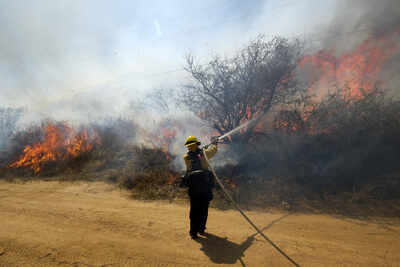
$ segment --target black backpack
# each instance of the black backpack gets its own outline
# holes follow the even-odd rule
[[[203,151],[200,149],[199,149],[195,151],[190,151],[187,153],[189,157],[189,159],[191,163],[191,172],[195,171],[199,171],[203,169],[202,168],[201,162],[203,159]]]
[[[212,179],[213,177],[212,173],[208,170],[202,169],[201,162],[203,160],[203,151],[199,149],[193,152],[188,152],[189,159],[191,163],[191,167],[192,167],[191,171],[187,173],[187,184],[189,188],[189,194],[194,195],[200,195],[209,194],[214,184]]]

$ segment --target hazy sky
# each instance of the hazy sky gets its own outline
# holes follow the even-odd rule
[[[186,74],[181,71],[186,53],[191,52],[204,63],[212,53],[227,54],[241,47],[250,39],[258,34],[292,36],[305,36],[328,26],[333,19],[338,1],[328,0],[323,1],[315,0],[264,0],[245,1],[241,0],[171,1],[159,1],[41,0],[32,1],[20,0],[0,0],[0,106],[27,106],[36,114],[65,118],[103,112],[111,114],[123,110],[129,102],[142,92],[155,87],[168,87],[179,83]]]

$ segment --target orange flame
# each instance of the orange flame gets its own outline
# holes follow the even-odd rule
[[[361,98],[374,90],[376,84],[379,80],[379,76],[384,65],[387,60],[396,53],[400,51],[400,44],[399,40],[400,34],[400,26],[398,30],[379,36],[374,36],[369,38],[363,42],[352,51],[339,56],[335,55],[335,49],[327,50],[322,50],[313,55],[304,57],[299,63],[300,67],[310,65],[318,70],[320,74],[318,78],[314,80],[310,90],[320,96],[324,89],[328,89],[338,85],[340,89],[349,88],[342,93],[342,97],[349,100]]]
[[[181,128],[178,121],[167,120],[160,123],[155,127],[150,130],[142,129],[144,128],[138,130],[141,131],[142,137],[146,143],[150,145],[154,148],[159,148],[165,154],[165,158],[169,161],[171,158],[169,153],[171,148],[171,145],[174,141],[176,137],[179,128]]]
[[[92,150],[95,143],[96,144],[101,144],[100,138],[94,133],[94,138],[89,138],[88,130],[84,130],[78,133],[71,127],[65,124],[57,125],[50,124],[44,127],[44,140],[31,146],[30,145],[26,146],[20,158],[15,162],[9,165],[10,168],[28,167],[34,170],[35,173],[39,173],[45,163],[54,161],[65,160],[69,158],[75,158],[84,153]]]
[[[350,102],[361,99],[376,89],[376,86],[382,83],[380,80],[383,68],[389,59],[400,52],[400,26],[397,30],[377,36],[372,36],[364,41],[352,50],[344,54],[338,55],[335,49],[325,50],[321,50],[314,54],[303,57],[299,62],[300,68],[311,67],[312,73],[317,74],[315,79],[311,78],[312,83],[309,90],[314,96],[313,103],[319,102],[331,89],[339,88],[339,93],[342,98]],[[288,133],[297,131],[302,128],[301,125],[296,125],[283,120],[276,120],[274,127]],[[311,110],[313,106],[309,106],[298,116],[302,117],[299,123],[307,121],[307,111]],[[307,131],[312,134],[318,132],[309,124]],[[318,131],[326,131],[327,129]]]
[[[159,139],[159,143],[161,147],[163,152],[165,153],[167,160],[170,160],[170,157],[168,153],[170,149],[170,146],[175,139],[177,133],[175,129],[170,128],[166,128],[161,130],[161,135]]]

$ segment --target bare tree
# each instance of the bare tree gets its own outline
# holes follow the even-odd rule
[[[206,65],[197,64],[191,54],[186,57],[186,70],[191,76],[192,82],[184,86],[180,97],[182,102],[192,111],[206,121],[221,134],[228,132],[246,121],[252,120],[260,114],[264,114],[270,111],[273,106],[288,104],[295,100],[301,90],[295,74],[295,70],[303,49],[298,39],[292,42],[284,38],[276,37],[267,42],[264,36],[259,36],[248,44],[245,48],[239,51],[231,58],[223,58],[216,56]],[[236,141],[240,143],[248,143],[256,124],[251,124],[246,132],[235,137]]]

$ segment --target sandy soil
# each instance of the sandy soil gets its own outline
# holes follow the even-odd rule
[[[173,204],[162,202],[141,202],[130,199],[128,193],[103,183],[81,183],[37,182],[18,184],[0,182],[0,266],[205,266],[224,265],[243,266],[291,266],[291,264],[259,236],[236,211],[226,211],[210,210],[208,226],[209,235],[197,241],[190,240],[188,233],[188,204]],[[400,266],[400,220],[388,220],[384,219],[365,221],[319,215],[248,212],[249,217],[275,242],[291,257],[302,266]]]

